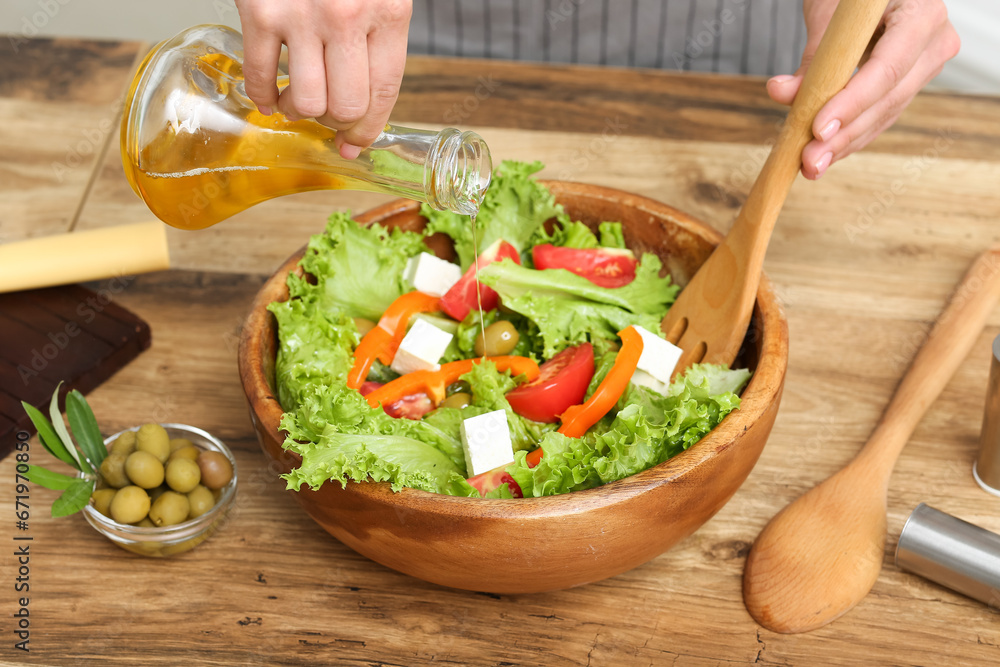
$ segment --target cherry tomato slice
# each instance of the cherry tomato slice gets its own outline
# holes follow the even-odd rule
[[[427,413],[434,409],[435,405],[431,398],[426,393],[418,393],[405,396],[383,407],[386,414],[395,418],[404,418],[414,420],[419,420]]]
[[[383,383],[372,381],[364,381],[358,389],[359,393],[363,396],[365,396],[369,394],[383,386]]]
[[[637,262],[632,252],[628,250],[608,248],[579,249],[554,246],[550,244],[539,244],[532,249],[533,262],[536,269],[553,269],[562,268],[587,279],[599,286],[609,288],[621,287],[634,281]]]
[[[471,310],[475,310],[479,308],[476,292],[476,287],[480,284],[475,280],[476,264],[474,263],[440,300],[440,309],[456,320],[462,321]],[[514,246],[502,240],[498,240],[478,256],[478,266],[481,268],[491,263],[500,261],[508,257],[520,265],[520,255]],[[499,300],[499,296],[496,291],[486,286],[480,286],[480,295],[483,311],[487,311],[497,307]]]
[[[425,393],[421,392],[405,396],[390,403],[383,408],[386,414],[395,418],[404,418],[418,420],[435,407],[431,398]],[[357,389],[362,396],[366,396],[382,387],[383,383],[371,381],[366,381]]]
[[[471,485],[479,491],[480,495],[484,496],[490,491],[501,486],[502,484],[507,483],[513,497],[518,498],[523,497],[523,493],[520,487],[510,474],[506,472],[505,467],[499,467],[472,477],[467,480]]]
[[[593,347],[589,342],[565,349],[540,366],[538,378],[522,385],[507,393],[506,397],[513,410],[520,415],[535,421],[553,423],[559,420],[559,416],[569,407],[581,403],[594,373],[594,360]]]

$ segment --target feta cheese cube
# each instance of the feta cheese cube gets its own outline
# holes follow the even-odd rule
[[[505,410],[501,409],[463,420],[461,428],[461,436],[466,462],[468,475],[471,477],[514,462],[514,455]]]
[[[631,378],[631,383],[646,387],[662,395],[666,395],[669,384],[658,380],[644,370],[637,369]]]
[[[393,371],[403,374],[419,370],[436,370],[440,367],[438,362],[454,336],[444,331],[422,319],[417,319],[402,340],[390,366]]]
[[[462,272],[459,266],[428,253],[424,252],[409,260],[404,271],[404,278],[412,284],[416,290],[437,297],[443,296],[462,276]]]
[[[662,338],[658,335],[639,326],[635,326],[643,341],[643,350],[637,365],[637,369],[643,371],[657,381],[669,385],[672,373],[682,354],[683,350]]]

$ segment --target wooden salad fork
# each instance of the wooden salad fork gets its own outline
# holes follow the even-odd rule
[[[743,342],[750,320],[759,284],[763,261],[772,230],[801,163],[802,150],[813,136],[811,127],[816,115],[823,105],[846,85],[865,51],[887,6],[887,0],[841,0],[823,37],[778,137],[730,231],[683,290],[660,324],[668,339],[685,351],[672,374],[676,377],[694,363],[732,364]]]

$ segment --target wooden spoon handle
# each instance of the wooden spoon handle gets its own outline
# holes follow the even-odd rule
[[[779,135],[730,231],[715,253],[711,264],[706,262],[720,276],[718,281],[709,281],[702,297],[712,303],[720,301],[719,284],[725,281],[737,287],[724,296],[725,305],[715,304],[729,312],[733,328],[741,333],[732,346],[705,360],[715,363],[732,363],[749,322],[765,254],[774,225],[800,167],[803,148],[813,137],[812,124],[818,111],[837,93],[847,85],[884,13],[889,0],[841,0],[823,36]]]
[[[941,313],[922,347],[917,353],[885,411],[873,434],[857,459],[859,464],[870,469],[873,474],[883,474],[886,479],[900,453],[927,409],[942,391],[977,339],[1000,295],[1000,247],[995,247],[981,254],[970,268],[952,296],[945,310]]]
[[[769,235],[800,166],[802,150],[813,137],[812,124],[819,110],[837,93],[847,85],[884,13],[889,0],[841,0],[823,36],[774,146],[741,211],[734,226],[747,231],[759,229],[761,234]],[[746,237],[733,240],[746,242]]]

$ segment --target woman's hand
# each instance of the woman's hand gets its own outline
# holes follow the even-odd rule
[[[813,124],[814,139],[803,150],[801,171],[806,178],[817,180],[831,164],[862,148],[895,122],[903,110],[920,90],[941,71],[944,63],[956,55],[960,45],[959,37],[949,20],[943,0],[890,0],[879,29],[882,33],[875,42],[870,54],[843,90],[834,96],[818,113]],[[835,10],[838,0],[804,0],[804,10],[808,36],[801,66],[795,74],[772,77],[767,83],[768,95],[777,102],[788,105],[792,103],[821,38]]]
[[[314,118],[338,131],[336,142],[342,156],[351,160],[375,140],[384,127],[397,98],[405,64],[408,27],[412,9],[411,0],[236,0],[244,35],[244,75],[247,94],[265,116],[276,110],[293,119]],[[283,43],[288,47],[289,85],[279,93],[276,83],[278,61]]]

